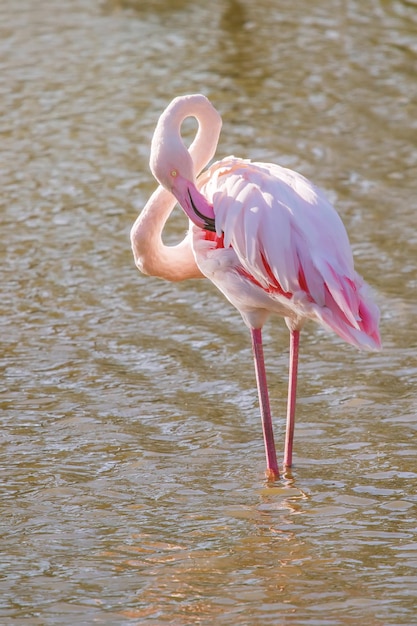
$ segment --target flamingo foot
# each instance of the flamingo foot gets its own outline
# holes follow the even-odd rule
[[[267,468],[265,471],[265,475],[269,483],[270,482],[275,482],[275,481],[280,479],[280,474],[278,469],[275,470],[271,468]]]

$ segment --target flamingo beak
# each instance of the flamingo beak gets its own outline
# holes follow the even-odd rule
[[[191,207],[196,219],[204,221],[202,226],[197,222],[195,218],[191,217],[189,218],[197,225],[204,229],[212,232],[216,232],[214,213],[213,208],[207,201],[203,195],[193,186],[193,195],[189,187],[187,190]]]
[[[172,187],[171,191],[176,198],[181,207],[192,222],[197,226],[202,229],[214,232],[216,231],[215,224],[215,217],[213,207],[199,191],[194,183],[178,175],[175,177],[175,183]]]

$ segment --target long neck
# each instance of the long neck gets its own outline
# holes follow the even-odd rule
[[[136,266],[143,273],[173,281],[202,277],[201,273],[195,262],[189,234],[176,246],[166,246],[162,240],[162,233],[166,222],[176,204],[176,200],[172,194],[160,185],[150,198],[135,222],[130,233],[131,244]],[[170,126],[179,136],[182,123],[186,118],[191,116],[196,118],[198,123],[198,130],[196,136],[189,149],[193,162],[196,176],[201,171],[213,156],[216,148],[221,125],[221,119],[219,115],[207,100],[201,96],[189,96],[182,98],[177,98],[162,115],[160,120],[169,115]]]
[[[192,158],[194,167],[194,173],[196,178],[214,156],[217,146],[221,129],[222,123],[221,117],[217,111],[205,97],[198,95],[191,95],[173,102],[173,109],[177,108],[175,117],[179,133],[183,121],[188,117],[196,117],[198,124],[198,128],[196,136],[189,148],[189,152]]]
[[[165,224],[176,203],[174,196],[160,185],[153,193],[134,223],[130,232],[132,250],[136,266],[144,274],[172,281],[179,281],[191,278],[199,278],[203,277],[195,261],[188,235],[176,246],[166,246],[162,240],[162,232]]]

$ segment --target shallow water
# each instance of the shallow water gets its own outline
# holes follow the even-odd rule
[[[0,620],[2,624],[218,624],[237,625],[413,624],[417,618],[417,550],[416,253],[417,94],[416,61],[417,6],[415,2],[348,1],[281,3],[270,0],[198,2],[158,0],[57,1],[3,0],[0,9],[0,117],[1,341],[1,539]],[[175,94],[206,92],[225,119],[217,157],[229,154],[274,161],[298,170],[326,189],[348,227],[358,269],[372,285],[382,312],[383,353],[361,354],[311,323],[302,336],[294,469],[275,485],[265,484],[263,446],[248,333],[238,315],[212,286],[203,281],[170,284],[140,275],[133,265],[128,238],[130,226],[155,186],[148,168],[149,143],[158,115]],[[288,335],[279,318],[265,328],[266,354],[278,450],[283,447]],[[187,223],[177,210],[168,226],[167,240],[181,238]]]

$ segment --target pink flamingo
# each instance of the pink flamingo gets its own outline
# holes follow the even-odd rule
[[[160,185],[150,198],[131,229],[131,243],[136,265],[143,273],[174,281],[205,276],[213,282],[239,311],[251,334],[267,464],[267,476],[271,479],[279,478],[264,363],[261,329],[271,313],[283,316],[290,332],[290,359],[284,467],[290,467],[292,463],[299,339],[300,330],[307,320],[313,319],[359,349],[378,350],[381,346],[378,328],[379,311],[369,296],[367,285],[355,271],[349,241],[341,219],[320,190],[298,173],[274,164],[253,162],[231,156],[215,163],[196,179],[215,153],[222,123],[220,116],[204,95],[189,95],[174,99],[161,116],[157,124],[151,146],[150,168]],[[190,219],[190,229],[182,242],[175,246],[164,245],[160,234],[177,201]],[[183,121],[189,117],[196,117],[199,131],[188,150],[180,135]]]

